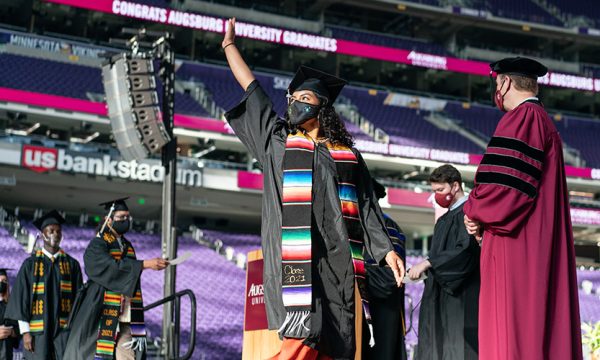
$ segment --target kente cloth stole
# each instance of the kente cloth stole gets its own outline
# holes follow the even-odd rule
[[[311,269],[312,251],[311,225],[312,221],[312,205],[313,167],[315,152],[315,142],[300,132],[288,135],[283,164],[282,238],[282,297],[286,312],[286,317],[278,332],[286,336],[302,338],[307,336],[312,299]],[[364,233],[358,208],[358,201],[356,189],[357,157],[349,147],[327,144],[330,154],[335,162],[338,176],[338,195],[346,229],[352,258],[355,279],[360,293],[366,320],[372,333],[371,317],[369,309],[363,253],[364,243]]]
[[[46,280],[49,276],[53,276],[50,269],[46,269],[44,263],[44,252],[39,248],[35,253],[35,258],[32,287],[32,297],[31,318],[29,324],[31,333],[42,333],[44,330],[44,315],[47,310],[47,295]],[[73,299],[70,264],[63,250],[59,250],[53,261],[58,261],[60,274],[60,285],[59,300],[60,304],[59,313],[59,327],[62,329],[66,328],[69,315],[72,307]]]
[[[103,306],[99,326],[96,344],[96,350],[94,359],[113,359],[115,351],[116,342],[119,329],[119,318],[121,314],[124,303],[124,295],[106,289],[103,296]],[[131,344],[127,345],[136,350],[143,350],[145,346],[146,336],[143,308],[143,304],[141,288],[137,286],[134,297],[130,299],[130,324],[132,336]],[[123,242],[123,250],[117,240],[112,234],[106,231],[103,235],[103,240],[107,243],[110,255],[118,262],[124,257],[136,259],[135,251],[129,242]]]

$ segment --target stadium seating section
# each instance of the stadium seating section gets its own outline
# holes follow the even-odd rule
[[[197,344],[193,359],[233,359],[241,357],[245,285],[245,272],[219,254],[189,237],[179,237],[179,255],[191,250],[193,257],[177,267],[177,290],[190,289],[195,293],[197,300]],[[600,309],[597,305],[600,297],[600,271],[578,270],[578,278],[581,316],[583,321],[600,321]],[[260,236],[252,234],[237,234],[211,230],[202,230],[202,237],[205,242],[213,243],[219,240],[226,246],[234,248],[235,253],[244,253],[260,248]],[[407,344],[410,349],[417,343],[418,317],[419,305],[423,289],[423,283],[406,285],[406,300]],[[83,255],[88,242],[95,234],[94,228],[83,228],[69,225],[64,227],[63,249],[83,264]],[[23,248],[7,230],[0,226],[0,251],[4,254],[13,254],[9,257],[3,257],[2,266],[17,269],[27,256]],[[134,244],[138,257],[146,260],[160,255],[160,236],[132,232],[126,236]],[[144,302],[148,304],[160,299],[163,290],[164,273],[154,271],[144,271],[142,275]],[[161,335],[162,311],[160,307],[146,313],[150,341]],[[185,299],[182,303],[182,333],[181,350],[188,349],[190,323],[188,317],[190,304]],[[586,280],[593,284],[592,294],[585,293],[581,288],[581,283]],[[423,257],[408,256],[407,268],[421,261]],[[29,223],[25,228],[35,235],[37,231]],[[15,271],[8,274],[12,282],[16,275]]]

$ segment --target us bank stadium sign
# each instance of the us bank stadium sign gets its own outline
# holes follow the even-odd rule
[[[119,178],[129,180],[161,183],[164,178],[164,169],[158,159],[148,159],[141,161],[126,161],[115,159],[107,154],[103,155],[95,153],[83,153],[70,150],[30,145],[22,145],[20,165],[33,171],[40,173],[55,171]],[[198,187],[202,186],[202,171],[190,162],[179,161],[177,170],[176,183],[185,186]]]

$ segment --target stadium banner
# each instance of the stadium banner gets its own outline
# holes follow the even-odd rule
[[[443,150],[394,144],[389,144],[366,140],[356,139],[355,142],[355,147],[362,152],[400,157],[421,159],[462,164],[471,164],[471,159],[470,154],[461,152]]]
[[[76,173],[138,181],[161,183],[164,178],[164,169],[159,159],[147,159],[140,161],[125,161],[111,155],[99,153],[97,148],[86,152],[60,148],[23,144],[21,147],[20,166],[38,173],[52,172],[56,171],[70,173]],[[179,159],[177,167],[176,184],[198,188],[203,186],[203,174],[202,169],[197,167],[197,162],[188,161],[184,159]],[[4,149],[0,148],[0,163],[4,163]]]
[[[262,41],[304,48],[313,50],[337,53],[359,57],[405,64],[426,68],[484,76],[488,76],[491,71],[487,62],[468,60],[401,49],[362,43],[268,26],[236,21],[236,36]],[[65,5],[121,16],[179,27],[184,27],[196,30],[224,33],[226,26],[226,19],[213,16],[137,3],[133,1],[111,0],[42,0],[46,2]],[[546,85],[580,90],[600,92],[600,79],[596,79],[577,75],[549,72],[546,76],[540,79],[540,83]]]
[[[385,200],[389,205],[394,206],[428,209],[434,209],[434,205],[430,200],[432,193],[428,191],[422,192],[417,192],[407,189],[386,187],[387,196]],[[600,210],[592,209],[570,208],[572,224],[585,226],[587,225],[600,226]],[[262,284],[262,276],[260,282],[250,280],[251,269],[249,262],[248,271],[248,279],[247,288],[254,292],[248,292],[246,300],[246,309],[253,309],[251,301],[257,302],[252,298],[257,296],[258,288],[256,284]],[[240,178],[240,175],[244,176],[248,174],[254,175],[252,181],[259,185],[262,191],[262,183],[263,175],[259,173],[250,173],[240,171],[238,174],[238,182]],[[266,324],[264,328],[256,328],[250,329],[246,328],[246,330],[266,329]],[[248,324],[248,315],[246,318],[246,324]],[[243,188],[243,186],[238,187]]]
[[[20,47],[40,50],[44,51],[64,54],[69,56],[95,58],[100,59],[106,51],[114,51],[114,49],[103,48],[98,46],[94,46],[82,44],[71,41],[24,33],[1,29],[0,32],[0,44],[5,45],[11,45]]]
[[[431,193],[427,192],[418,193],[411,190],[396,188],[387,188],[387,200],[390,205],[399,206],[415,207],[426,208],[433,208],[433,204],[429,200]]]

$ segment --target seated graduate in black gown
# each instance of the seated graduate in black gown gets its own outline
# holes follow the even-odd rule
[[[18,273],[5,316],[7,318],[18,321],[19,330],[23,337],[24,355],[25,359],[64,359],[63,354],[68,336],[67,321],[71,311],[76,292],[82,287],[83,282],[79,262],[59,248],[62,238],[62,225],[66,221],[56,210],[52,210],[35,221],[34,225],[40,230],[43,241],[43,247],[33,251],[32,255],[24,261]]]
[[[0,268],[0,360],[13,360],[13,349],[18,347],[19,339],[18,340],[19,334],[17,321],[6,319],[4,315],[10,295],[9,284],[7,273],[7,268]]]
[[[84,264],[88,280],[83,290],[78,294],[73,315],[69,323],[71,331],[64,357],[70,360],[91,359],[145,359],[146,345],[146,334],[144,320],[142,292],[140,285],[141,272],[145,269],[164,270],[169,261],[158,258],[147,260],[138,260],[132,243],[123,236],[131,229],[132,219],[124,198],[101,204],[109,212],[95,238],[91,240],[84,254]]]
[[[415,357],[417,360],[478,359],[478,306],[480,282],[479,269],[480,248],[474,237],[468,234],[464,224],[463,206],[468,197],[463,193],[461,173],[451,165],[443,165],[432,172],[429,180],[435,195],[435,200],[440,207],[448,208],[448,212],[440,217],[435,225],[429,257],[409,270],[408,276],[412,279],[418,279],[426,270],[428,274],[420,307],[419,321],[418,344]]]

